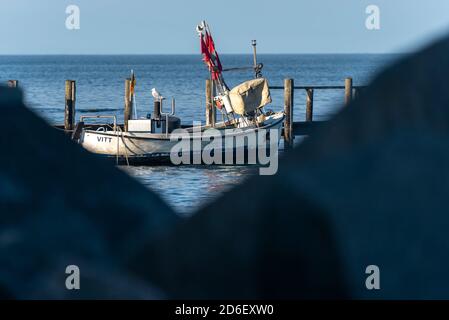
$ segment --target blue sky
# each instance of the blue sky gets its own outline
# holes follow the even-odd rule
[[[258,39],[260,53],[390,53],[411,51],[449,31],[449,0],[443,0],[240,0],[200,1],[196,0],[0,0],[0,54],[118,54],[197,53],[199,49],[194,26],[204,18],[210,23],[220,53],[250,53],[250,39]],[[371,31],[365,28],[366,13],[364,9],[371,3],[380,7],[381,30]],[[70,4],[78,5],[81,11],[81,30],[67,30],[65,26],[66,15],[65,9]]]

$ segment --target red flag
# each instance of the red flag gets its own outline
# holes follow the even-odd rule
[[[217,52],[216,51],[214,42],[212,37],[207,31],[206,34],[207,39],[206,43],[208,47],[208,50],[211,56],[214,61],[215,65],[220,72],[222,71],[222,66]]]
[[[204,37],[202,34],[200,38],[201,46],[201,52],[203,56],[203,60],[210,68],[211,63],[211,59],[210,54],[208,50],[207,45],[205,42]]]
[[[222,66],[219,58],[215,48],[214,42],[210,34],[206,30],[205,37],[202,33],[200,38],[201,46],[201,52],[203,56],[203,60],[207,65],[211,74],[213,80],[217,80],[222,71]]]

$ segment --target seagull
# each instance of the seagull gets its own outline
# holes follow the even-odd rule
[[[155,89],[157,88],[152,88],[152,95],[156,101],[163,101],[161,100],[166,99]]]

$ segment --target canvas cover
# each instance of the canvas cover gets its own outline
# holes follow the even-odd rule
[[[235,87],[229,92],[229,96],[231,103],[234,112],[240,115],[243,115],[262,107],[272,102],[269,89],[268,81],[264,78],[257,78],[259,79],[250,80],[243,83]]]

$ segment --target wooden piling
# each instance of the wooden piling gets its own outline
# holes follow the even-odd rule
[[[18,86],[18,80],[8,80],[8,84],[7,82],[8,87],[13,88],[17,88]]]
[[[352,100],[353,82],[352,78],[350,77],[349,77],[345,79],[345,104],[346,106],[349,105]]]
[[[314,89],[310,88],[308,89],[306,89],[306,121],[310,122],[313,121],[313,105],[314,93]]]
[[[132,106],[131,99],[131,78],[130,80],[129,78],[125,80],[125,86],[124,105],[124,131],[128,131],[128,120],[130,120],[132,115],[132,109],[131,111]]]
[[[353,98],[354,96],[354,100],[358,99],[359,98],[361,89],[358,87],[354,87],[353,91],[354,93]]]
[[[216,113],[213,102],[213,84],[212,80],[208,79],[206,81],[206,125],[214,127],[215,125],[216,117]]]
[[[293,139],[294,139],[292,127],[293,121],[293,115],[294,93],[294,79],[284,79],[284,110],[285,114],[284,127],[284,148],[289,149],[293,147]]]
[[[67,130],[73,130],[75,125],[75,113],[76,91],[76,82],[73,80],[66,80],[65,85],[65,106],[64,129]]]

